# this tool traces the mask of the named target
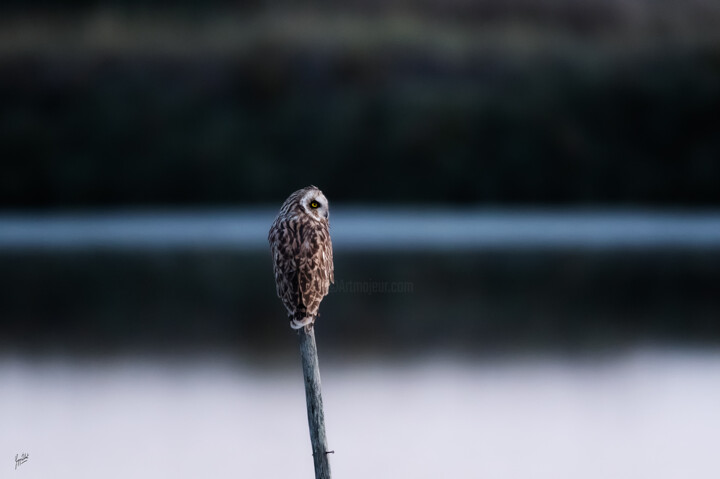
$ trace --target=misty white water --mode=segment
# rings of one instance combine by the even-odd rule
[[[720,353],[695,351],[676,352],[655,350],[579,362],[562,359],[467,360],[454,358],[420,358],[399,363],[380,360],[337,363],[330,358],[321,364],[328,433],[334,478],[468,478],[629,479],[720,478],[717,448],[720,443]],[[173,362],[133,357],[102,361],[5,357],[0,359],[0,452],[0,477],[35,478],[263,478],[313,478],[313,471],[300,366],[288,361],[287,367],[251,368],[238,361],[199,359]],[[29,460],[14,470],[14,454],[29,453]]]

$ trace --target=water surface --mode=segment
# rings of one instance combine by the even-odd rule
[[[501,361],[440,358],[390,363],[380,360],[349,363],[321,362],[329,442],[334,478],[398,477],[429,478],[454,477],[575,479],[720,478],[717,448],[720,438],[720,353],[713,352],[652,350],[581,362],[555,358],[530,358]],[[0,444],[5,460],[3,477],[33,478],[222,477],[313,477],[300,366],[251,368],[238,361],[211,359],[172,361],[132,357],[101,361],[7,357],[0,361],[2,432]],[[13,472],[15,453],[28,452],[29,461]]]

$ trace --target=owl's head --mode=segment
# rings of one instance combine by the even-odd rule
[[[329,206],[328,201],[322,192],[316,186],[310,186],[294,192],[288,199],[287,203],[294,199],[295,207],[313,219],[320,221],[327,221],[329,217]]]

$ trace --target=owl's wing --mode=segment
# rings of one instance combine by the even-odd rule
[[[329,281],[334,284],[334,268],[333,251],[332,242],[328,231],[326,247],[326,255],[328,259],[327,269],[329,272]]]
[[[308,227],[300,229],[301,236],[300,249],[298,256],[298,283],[302,302],[309,314],[316,314],[321,300],[328,293],[330,282],[334,281],[333,272],[332,246],[327,228],[315,228]]]
[[[281,299],[289,314],[294,314],[300,304],[300,293],[298,287],[298,271],[296,257],[299,245],[291,233],[287,228],[281,228],[274,225],[271,230],[269,238],[273,260],[274,272],[278,297]]]

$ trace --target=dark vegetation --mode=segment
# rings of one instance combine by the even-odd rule
[[[322,303],[319,333],[325,349],[344,354],[366,351],[423,352],[447,349],[472,353],[525,350],[600,351],[639,343],[671,342],[709,344],[720,339],[719,254],[706,252],[664,254],[578,253],[495,252],[464,255],[440,254],[374,255],[348,254],[336,258],[337,280],[344,282],[411,282],[412,292],[370,294],[337,289]],[[267,255],[210,252],[179,254],[125,254],[93,253],[54,255],[3,255],[0,282],[4,346],[111,351],[118,348],[152,346],[153,350],[225,348],[238,353],[273,354],[278,350],[295,351],[294,342],[275,292]]]
[[[484,203],[503,204],[591,204],[704,207],[720,204],[720,43],[717,39],[718,9],[689,2],[630,2],[555,2],[418,2],[398,8],[393,20],[383,20],[380,3],[341,3],[347,11],[316,1],[303,10],[261,7],[260,3],[224,12],[222,4],[188,2],[177,8],[140,9],[132,3],[78,2],[73,7],[31,10],[9,7],[0,62],[0,141],[4,156],[0,187],[0,205],[13,208],[109,207],[135,205],[205,205],[276,201],[295,188],[310,183],[322,186],[335,201]]]

